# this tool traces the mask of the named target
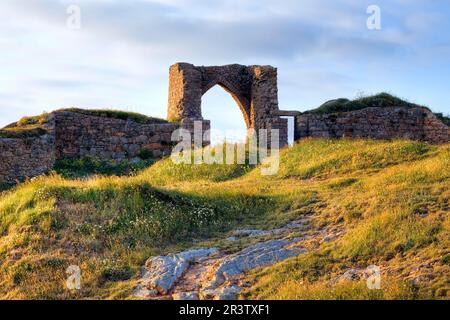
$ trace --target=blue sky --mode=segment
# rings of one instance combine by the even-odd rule
[[[268,64],[278,67],[279,93],[280,108],[304,110],[313,108],[330,99],[341,97],[353,98],[362,93],[369,94],[386,91],[444,113],[450,114],[450,0],[392,0],[388,1],[366,0],[224,0],[218,1],[202,0],[96,0],[2,0],[0,4],[0,127],[25,116],[65,107],[112,108],[128,110],[165,118],[167,105],[168,69],[172,63],[183,61],[199,65],[244,64]],[[230,96],[219,88],[214,88],[203,97],[203,116],[212,120],[215,127],[224,130],[242,132],[244,124],[242,117]],[[365,26],[368,15],[365,11],[370,4],[381,8],[381,30],[370,30]],[[72,3],[81,8],[81,28],[75,31],[67,27],[67,8]]]

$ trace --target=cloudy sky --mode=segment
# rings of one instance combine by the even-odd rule
[[[353,98],[362,93],[368,94],[387,91],[417,103],[429,106],[435,111],[450,113],[450,0],[244,0],[71,0],[2,0],[0,6],[0,127],[27,115],[31,115],[64,107],[111,108],[130,110],[154,116],[165,117],[167,105],[168,69],[172,63],[183,61],[199,65],[244,64],[268,64],[278,67],[280,108],[304,110],[316,107],[327,100],[339,97]],[[231,97],[220,88],[215,87],[203,97],[203,114],[216,128],[229,131],[243,130],[244,122]],[[369,5],[377,5],[381,11],[381,30],[368,30],[366,22],[369,16],[367,9]],[[70,28],[73,15],[66,13],[70,5],[77,5],[81,11],[81,29]]]

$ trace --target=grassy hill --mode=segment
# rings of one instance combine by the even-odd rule
[[[382,92],[374,95],[364,96],[351,100],[344,98],[335,99],[326,102],[317,108],[307,111],[304,113],[317,114],[321,115],[334,113],[354,111],[372,107],[376,107],[387,108],[394,107],[415,108],[422,107],[429,109],[428,107],[422,106],[419,105],[400,98],[391,94],[384,92]],[[436,117],[449,127],[450,124],[450,117],[441,113],[434,113]]]
[[[323,104],[317,108],[306,112],[306,113],[323,114],[327,114],[337,112],[345,112],[359,110],[366,108],[373,107],[380,107],[384,108],[395,107],[400,107],[413,108],[420,107],[419,105],[409,102],[398,97],[392,95],[388,93],[384,92],[369,96],[365,96],[352,100],[341,98],[328,101]]]
[[[302,215],[313,214],[316,227],[338,225],[346,232],[336,241],[322,244],[314,251],[247,275],[252,284],[245,294],[247,298],[301,299],[344,298],[379,299],[402,298],[449,298],[450,291],[450,145],[436,146],[410,141],[336,140],[305,140],[281,152],[280,172],[275,176],[261,176],[259,167],[235,165],[175,165],[168,159],[157,162],[151,166],[130,176],[95,176],[88,178],[66,179],[56,174],[31,180],[1,194],[0,199],[0,298],[35,298],[62,299],[67,298],[130,299],[142,265],[148,257],[193,247],[228,246],[223,240],[229,230],[244,226],[267,229],[281,226]],[[371,264],[381,265],[383,275],[382,290],[368,290],[363,282],[332,285],[331,280],[349,268],[364,268]],[[82,271],[82,290],[73,292],[65,290],[66,268],[70,265],[79,265]]]

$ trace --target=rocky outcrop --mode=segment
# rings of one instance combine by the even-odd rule
[[[234,281],[241,275],[248,271],[261,267],[267,266],[275,263],[306,252],[305,248],[291,247],[301,239],[298,238],[290,239],[265,241],[248,247],[239,252],[230,255],[220,252],[217,248],[190,250],[176,254],[155,257],[148,260],[143,269],[141,281],[135,291],[135,296],[142,298],[151,297],[168,297],[178,300],[215,299],[226,300],[235,299],[240,290]],[[195,276],[190,279],[191,288],[182,283],[189,279],[188,271]],[[179,287],[174,290],[175,284]]]
[[[449,128],[436,117],[431,111],[426,108],[418,107],[409,108],[405,107],[369,107],[361,110],[323,114],[305,113],[295,117],[295,140],[307,137],[336,138],[349,137],[357,138],[392,139],[399,138],[423,141],[434,143],[446,143],[450,141]]]
[[[203,95],[211,88],[217,85],[221,86],[233,97],[242,113],[248,130],[253,127],[257,132],[261,129],[279,129],[280,146],[285,146],[287,142],[287,120],[280,117],[278,111],[277,69],[271,66],[247,66],[235,64],[220,66],[197,66],[187,63],[178,63],[170,66],[169,79],[168,120],[180,121],[198,120],[210,123],[202,118],[201,101]]]
[[[305,252],[307,251],[301,248],[291,247],[289,246],[300,241],[299,237],[294,239],[274,240],[263,242],[250,246],[239,252],[233,255],[227,256],[217,262],[217,268],[214,272],[212,277],[206,287],[206,290],[213,290],[226,282],[231,282],[233,278],[250,270],[261,267],[273,264],[277,262],[282,261]]]
[[[191,250],[166,256],[160,256],[150,259],[146,262],[143,274],[143,280],[141,285],[155,290],[161,294],[168,294],[176,282],[186,271],[192,263],[197,262],[197,263],[206,258],[218,252],[217,248],[212,248],[210,249],[205,249]]]
[[[281,228],[269,230],[243,229],[231,232],[236,239],[227,238],[232,241],[239,239],[245,239],[256,242],[248,245],[239,251],[232,253],[216,248],[190,250],[175,254],[150,258],[143,267],[141,280],[134,293],[135,297],[155,299],[194,300],[200,299],[213,300],[229,300],[236,299],[242,288],[241,278],[247,272],[258,268],[267,266],[307,252],[301,243],[310,237],[295,237],[308,227],[309,217],[305,217],[292,222]],[[267,237],[276,239],[268,240]]]

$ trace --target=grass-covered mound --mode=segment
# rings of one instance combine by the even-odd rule
[[[22,118],[18,121],[9,125],[2,129],[0,129],[0,138],[22,138],[37,137],[46,134],[47,130],[42,126],[48,122],[49,113],[44,113],[37,116],[27,116]],[[69,108],[61,109],[54,112],[69,111],[87,115],[112,118],[124,120],[130,120],[142,124],[167,123],[167,121],[163,119],[147,116],[139,113],[109,109],[91,109]]]
[[[306,213],[314,213],[316,227],[340,225],[346,230],[345,235],[335,242],[322,244],[310,253],[248,275],[253,284],[245,295],[251,298],[440,298],[448,295],[450,272],[450,214],[450,145],[435,146],[409,141],[335,140],[305,140],[282,152],[279,175],[261,176],[258,168],[236,165],[190,165],[179,166],[165,159],[132,177],[92,177],[88,179],[64,179],[57,175],[35,179],[20,185],[0,195],[0,298],[130,298],[142,265],[148,257],[192,247],[213,246],[228,246],[223,241],[227,231],[239,227],[271,228],[280,226]],[[351,267],[365,267],[377,263],[390,277],[382,279],[382,291],[366,291],[363,282],[329,288],[329,280]],[[74,263],[82,269],[82,290],[73,292],[65,290],[66,268]],[[420,285],[411,282],[410,273],[424,264],[433,266],[433,277]]]
[[[87,115],[103,117],[119,119],[124,120],[130,120],[139,123],[143,124],[160,123],[167,123],[166,120],[154,117],[147,116],[139,113],[133,112],[116,110],[112,109],[90,109],[70,108],[61,109],[56,111],[67,111],[74,112]]]
[[[24,117],[18,121],[0,129],[0,138],[26,138],[42,136],[48,132],[43,126],[47,121],[48,117],[48,113],[44,113],[38,116]]]
[[[0,138],[23,138],[40,136],[47,133],[43,125],[48,122],[49,113],[43,113],[40,115],[23,117],[18,121],[9,125],[2,129],[0,129]],[[125,120],[130,120],[142,124],[167,123],[167,121],[163,119],[147,116],[139,113],[109,109],[91,109],[69,108],[56,110],[55,112],[69,111],[87,115]]]
[[[28,138],[39,137],[48,133],[48,131],[43,128],[39,127],[19,127],[15,128],[8,128],[0,129],[0,138],[21,138],[19,139]]]
[[[343,112],[354,111],[364,109],[370,107],[379,107],[383,108],[388,107],[401,107],[412,108],[419,107],[419,105],[411,103],[407,101],[387,93],[380,93],[375,95],[357,98],[358,99],[351,100],[344,98],[337,99],[326,102],[318,108],[308,111],[305,113],[320,114],[327,114],[339,112]]]
[[[387,108],[390,107],[401,107],[410,108],[425,107],[410,102],[385,92],[374,95],[361,97],[353,100],[350,100],[346,98],[341,98],[328,101],[323,104],[319,107],[305,112],[307,114],[317,114],[322,115],[343,112],[355,111],[371,107]],[[448,126],[450,126],[450,118],[442,113],[434,113],[438,119]]]

